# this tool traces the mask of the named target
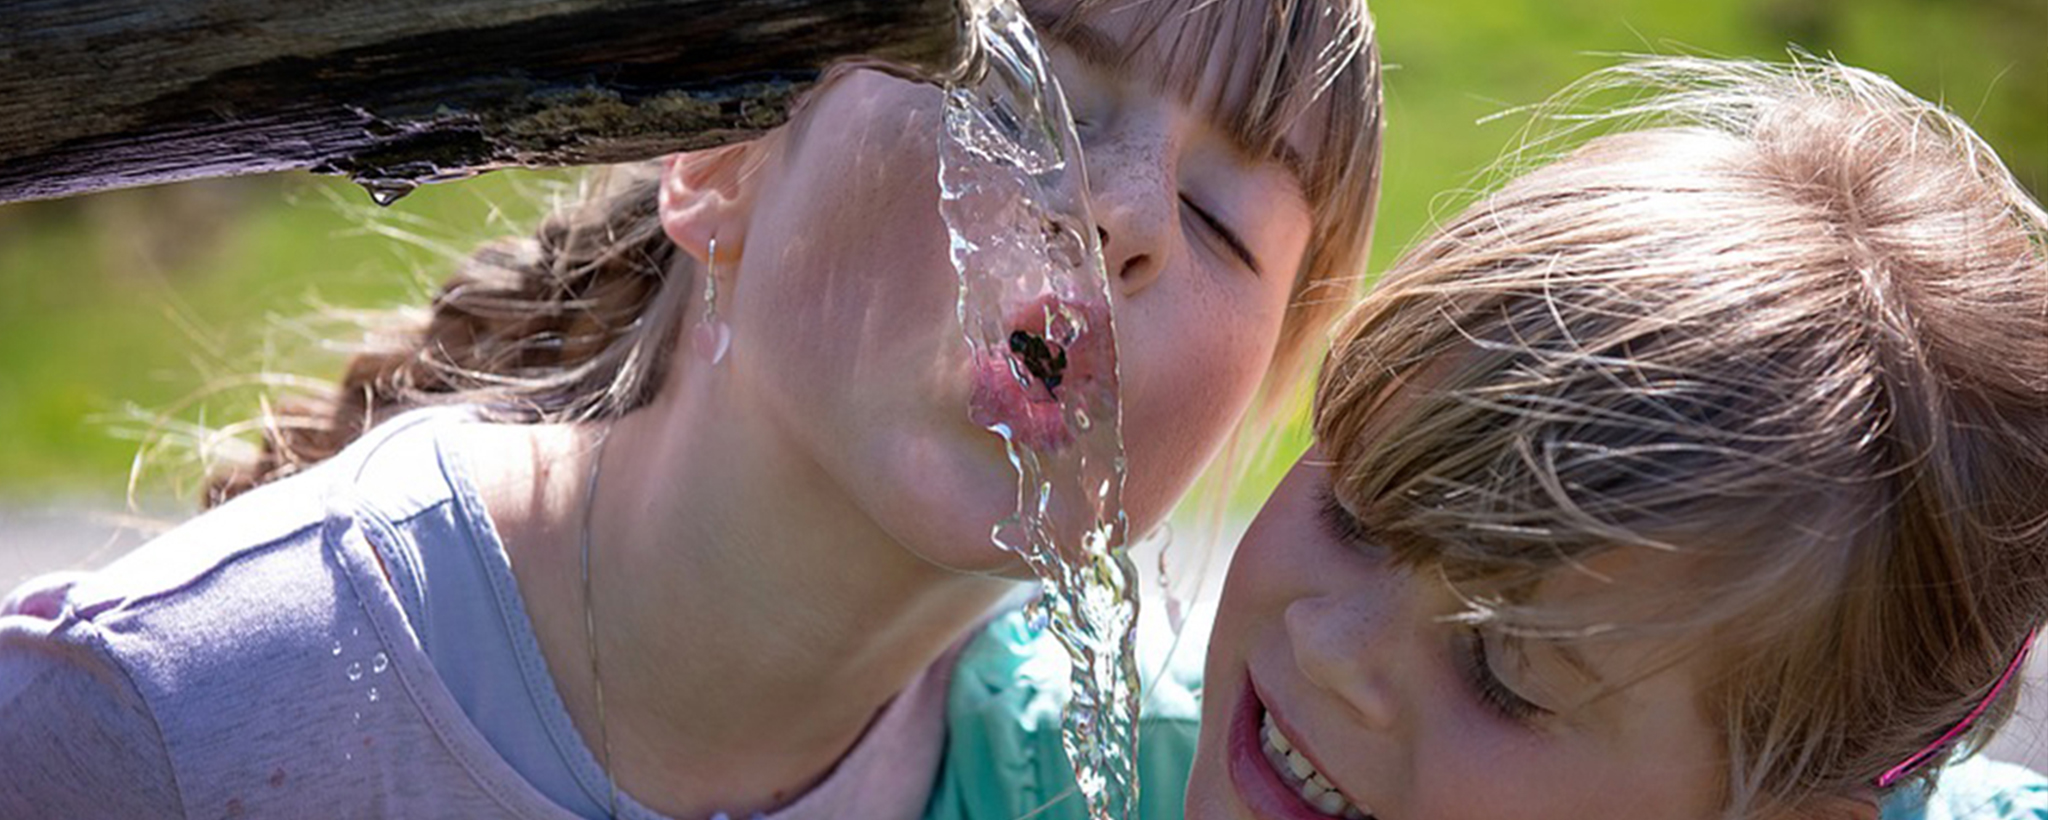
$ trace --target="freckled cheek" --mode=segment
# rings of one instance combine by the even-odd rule
[[[1413,815],[1451,819],[1513,817],[1547,820],[1558,818],[1654,816],[1636,812],[1615,812],[1614,789],[1587,790],[1586,782],[1631,783],[1632,779],[1604,777],[1572,746],[1543,742],[1538,736],[1492,719],[1470,700],[1469,684],[1447,674],[1432,685],[1416,688],[1427,700],[1410,703],[1421,713],[1414,725],[1422,728],[1409,747],[1409,769],[1414,775],[1408,802]]]
[[[1227,323],[1190,318],[1169,323],[1132,321],[1118,317],[1125,431],[1135,490],[1170,496],[1156,502],[1168,506],[1227,437],[1262,376],[1266,356],[1247,349],[1241,334],[1232,332]],[[1133,315],[1128,319],[1152,319],[1158,317]]]

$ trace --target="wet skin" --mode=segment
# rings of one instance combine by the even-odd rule
[[[937,208],[935,135],[941,97],[931,88],[863,71],[828,87],[755,173],[727,192],[672,185],[672,211],[712,197],[724,204],[682,229],[685,239],[716,234],[730,284],[720,291],[734,332],[720,402],[747,409],[734,431],[812,465],[813,479],[846,489],[854,506],[922,560],[957,570],[1015,572],[1013,560],[988,544],[988,526],[1015,505],[1014,478],[996,437],[971,422],[966,409],[972,377],[954,310],[956,285]],[[1079,51],[1053,44],[1053,59],[1078,119],[1108,269],[1118,338],[1130,479],[1124,497],[1137,532],[1162,519],[1248,407],[1270,361],[1307,238],[1308,210],[1293,175],[1277,162],[1250,160],[1199,112],[1156,89],[1149,78],[1104,69]],[[1062,350],[1022,340],[1024,364],[1049,389],[1068,373]],[[1093,36],[1114,40],[1117,17],[1111,13],[1087,27]]]

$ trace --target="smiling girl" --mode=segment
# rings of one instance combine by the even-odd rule
[[[977,629],[1019,588],[1020,562],[988,538],[1017,495],[1001,442],[969,419],[979,382],[954,315],[956,285],[937,208],[935,153],[940,90],[856,70],[824,82],[789,125],[754,143],[614,171],[591,199],[555,215],[530,239],[486,248],[445,286],[422,321],[373,337],[327,407],[275,417],[264,461],[222,478],[216,509],[99,573],[44,578],[15,593],[0,634],[0,816],[912,817],[931,802],[948,733],[947,688],[966,649],[1020,634]],[[1379,161],[1378,66],[1364,3],[1342,0],[1030,4],[1079,118],[1119,336],[1130,525],[1139,533],[1158,523],[1253,405],[1262,385],[1281,391],[1307,341],[1318,337],[1365,254]],[[1146,791],[1150,813],[1177,812],[1180,784],[1169,778]],[[1008,793],[953,793],[953,800],[1009,799]]]
[[[1187,806],[1191,819],[1369,817],[1385,820],[1520,820],[2048,816],[2048,790],[2029,772],[1979,761],[1944,769],[1956,750],[1979,747],[2011,711],[2027,649],[2048,608],[2048,217],[1959,120],[1870,73],[1815,60],[1788,67],[1670,58],[1633,63],[1595,77],[1582,92],[1629,94],[1618,119],[1639,128],[1603,136],[1489,195],[1408,254],[1341,325],[1316,397],[1315,442],[1249,531],[1232,565],[1210,649],[1202,739]]]

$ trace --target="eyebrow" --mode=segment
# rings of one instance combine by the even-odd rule
[[[1116,76],[1129,76],[1128,62],[1132,53],[1118,40],[1088,22],[1058,22],[1033,19],[1032,23],[1050,39],[1071,51],[1085,63],[1097,69]],[[1307,193],[1307,162],[1303,155],[1283,138],[1275,140],[1271,155],[1262,159],[1277,162],[1290,174],[1299,192]],[[1246,156],[1259,157],[1261,153],[1243,139],[1236,131],[1215,121],[1214,112],[1210,112],[1210,119]]]

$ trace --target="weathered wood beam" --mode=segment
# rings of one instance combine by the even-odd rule
[[[791,100],[831,62],[863,54],[936,76],[968,59],[956,0],[149,0],[0,0],[0,202],[63,196],[107,188],[289,169],[349,175],[373,187],[507,166],[547,166],[628,161],[745,138],[784,121]]]

